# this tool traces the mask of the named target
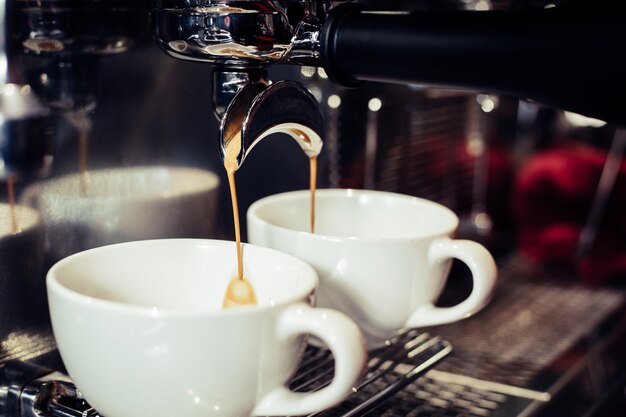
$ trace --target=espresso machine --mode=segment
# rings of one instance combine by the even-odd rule
[[[426,0],[422,1],[188,0],[0,0],[3,26],[0,59],[2,180],[14,183],[16,195],[37,181],[76,172],[88,153],[89,169],[154,165],[183,165],[211,170],[220,177],[218,227],[205,237],[230,239],[232,221],[223,163],[224,153],[231,140],[241,140],[238,176],[241,212],[259,197],[308,186],[306,156],[320,155],[319,187],[355,187],[389,189],[438,200],[453,207],[469,189],[472,233],[487,237],[494,227],[484,207],[485,122],[511,133],[537,127],[543,109],[563,110],[606,122],[600,142],[620,129],[626,120],[621,104],[626,96],[623,11],[611,1]],[[537,415],[557,410],[576,396],[587,410],[624,388],[623,293],[606,290],[534,283],[514,278],[556,275],[513,258],[501,264],[501,275],[514,277],[486,319],[429,330],[453,344],[457,353],[432,370],[449,345],[433,344],[438,350],[408,366],[394,362],[395,379],[386,386],[383,378],[341,410],[329,410],[327,415],[363,415],[375,408],[390,415]],[[43,298],[46,263],[26,291],[13,277],[14,256],[29,257],[28,248],[0,254],[0,416],[97,416],[65,374],[51,331]],[[460,141],[470,151],[471,168],[454,157]],[[501,341],[514,339],[522,332],[530,333],[511,347]],[[567,369],[558,368],[574,356],[583,358]],[[502,339],[483,339],[486,326]],[[506,121],[489,117],[495,106]],[[559,299],[560,319],[549,307]],[[519,327],[497,327],[508,320]],[[560,343],[552,330],[563,329]]]

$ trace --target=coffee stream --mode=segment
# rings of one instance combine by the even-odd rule
[[[249,281],[245,277],[243,271],[243,257],[241,241],[238,202],[236,190],[235,173],[239,166],[237,158],[241,150],[241,132],[239,132],[227,142],[225,147],[224,166],[227,173],[230,191],[234,222],[237,259],[237,276],[230,281],[224,297],[223,304],[223,309],[246,305],[253,305],[257,304],[257,298],[253,287]],[[310,225],[311,233],[314,233],[315,225],[315,198],[317,171],[317,157],[313,155],[310,159],[310,180],[311,200]]]
[[[19,228],[16,213],[15,201],[14,186],[15,181],[14,177],[11,175],[7,177],[7,186],[8,200],[10,208],[10,212],[11,228],[13,234],[20,232]]]
[[[313,233],[315,232],[315,193],[316,189],[317,167],[317,157],[313,155],[310,159],[310,196],[311,200],[310,213],[310,232]]]
[[[82,198],[88,195],[88,173],[87,168],[88,160],[87,162],[88,144],[88,136],[87,132],[81,129],[79,139],[79,194]]]
[[[228,178],[230,190],[235,232],[237,260],[237,276],[230,281],[225,294],[223,302],[223,308],[228,308],[246,305],[253,305],[257,304],[256,294],[253,287],[243,274],[243,258],[242,253],[240,229],[238,205],[235,180],[235,173],[238,167],[237,157],[241,150],[241,132],[238,132],[235,136],[226,143],[224,159],[224,166],[226,170]]]

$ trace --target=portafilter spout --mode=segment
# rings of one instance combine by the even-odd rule
[[[307,156],[312,157],[316,156],[320,153],[322,146],[323,119],[318,108],[318,103],[312,95],[300,84],[292,81],[280,81],[272,84],[264,82],[251,83],[242,88],[235,96],[227,108],[222,118],[220,128],[220,154],[223,161],[225,156],[226,148],[232,145],[238,150],[236,159],[239,168],[252,148],[262,139],[276,133],[284,133],[295,139]],[[237,140],[240,143],[230,143]]]
[[[215,114],[221,122],[220,135],[220,149],[223,160],[226,146],[234,140],[241,141],[236,158],[239,167],[255,143],[273,133],[281,132],[289,135],[297,141],[308,156],[317,155],[321,148],[322,118],[316,101],[305,88],[293,82],[278,82],[270,86],[266,79],[266,68],[269,64],[280,63],[315,65],[319,62],[319,32],[331,2],[324,1],[264,0],[231,1],[227,0],[155,0],[153,12],[155,38],[163,51],[174,58],[211,63],[213,67],[212,99]]]

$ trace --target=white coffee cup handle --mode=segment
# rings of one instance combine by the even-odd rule
[[[361,333],[357,326],[344,314],[334,310],[319,308],[313,308],[303,303],[289,308],[283,313],[278,322],[277,335],[282,338],[288,338],[305,333],[313,335],[321,339],[328,347],[334,356],[335,364],[335,373],[332,382],[327,386],[317,391],[309,393],[299,393],[291,391],[285,386],[278,387],[267,394],[258,402],[253,412],[255,416],[278,415],[304,415],[323,410],[335,405],[345,398],[352,390],[363,371],[367,356],[365,347]]]
[[[450,323],[468,317],[482,309],[492,298],[497,284],[497,269],[494,259],[485,247],[476,242],[468,240],[458,240],[447,238],[442,238],[433,242],[429,250],[428,259],[430,263],[446,262],[453,258],[459,259],[469,267],[473,281],[473,287],[470,295],[463,301],[455,306],[447,307],[437,307],[432,304],[423,305],[413,312],[406,323],[406,327],[423,327]]]

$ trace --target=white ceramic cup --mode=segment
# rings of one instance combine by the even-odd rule
[[[497,271],[493,258],[481,244],[466,240],[455,240],[453,236],[458,225],[458,218],[451,210],[434,202],[401,194],[368,190],[324,189],[316,192],[315,233],[310,233],[310,194],[309,190],[284,193],[266,197],[252,204],[247,213],[248,238],[251,243],[276,249],[300,258],[314,267],[320,278],[318,306],[335,308],[346,313],[358,323],[366,337],[370,348],[377,347],[403,329],[445,324],[465,318],[477,312],[488,303],[496,287]],[[453,257],[463,261],[470,269],[473,280],[473,289],[468,298],[455,306],[442,308],[434,305],[445,285]]]
[[[341,312],[312,307],[318,280],[315,271],[301,260],[270,249],[244,244],[245,274],[255,288],[259,305],[222,310],[221,306],[228,282],[237,273],[234,242],[194,239],[166,239],[122,243],[89,250],[68,257],[53,266],[46,277],[53,330],[61,356],[70,376],[92,406],[108,417],[184,417],[287,415],[302,415],[328,408],[339,402],[349,393],[362,372],[366,357],[364,341],[357,326]],[[313,393],[294,393],[285,385],[297,368],[306,346],[308,332],[325,342],[333,354],[337,365],[331,385]]]
[[[88,171],[86,178],[77,173],[58,177],[35,183],[26,188],[21,196],[21,202],[40,211],[45,229],[45,252],[50,264],[74,253],[99,246],[127,241],[163,238],[212,238],[216,227],[219,178],[215,173],[195,168],[162,166],[133,167],[113,168]]]

